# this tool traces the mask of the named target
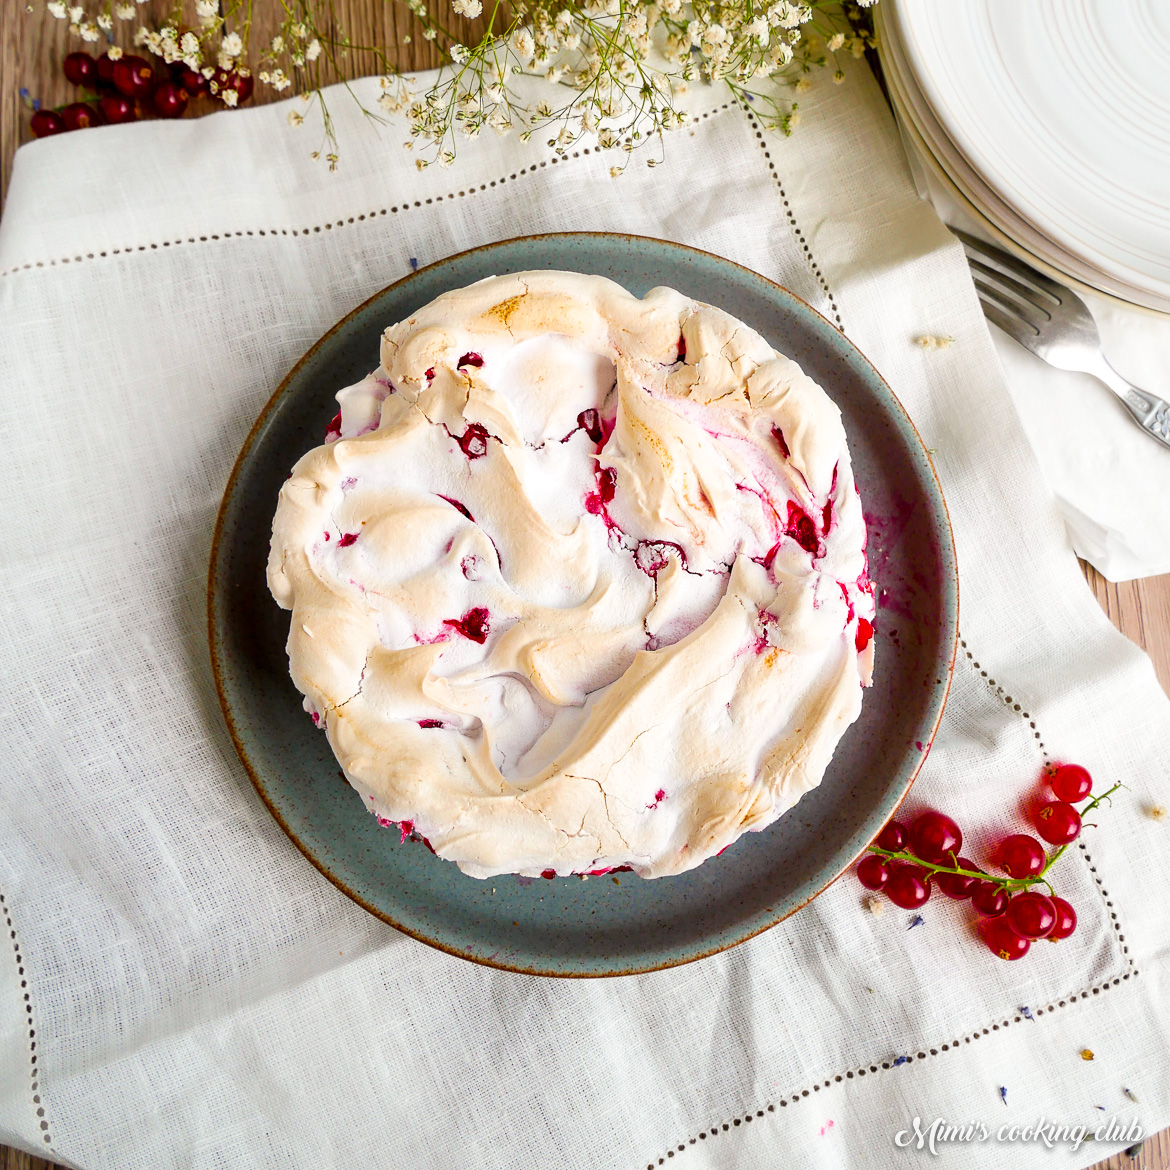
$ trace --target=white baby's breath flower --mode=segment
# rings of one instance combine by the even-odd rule
[[[865,41],[860,37],[853,37],[849,44],[850,53],[855,58],[859,58],[863,56],[865,51]]]
[[[304,41],[308,35],[308,30],[306,25],[302,22],[298,21],[293,23],[290,27],[290,31],[293,36]]]
[[[772,70],[786,66],[792,59],[792,51],[789,45],[778,39],[770,45],[765,59]]]
[[[531,31],[526,28],[521,28],[515,34],[513,40],[513,45],[518,55],[522,58],[530,58],[533,54],[535,50],[535,43]]]
[[[452,9],[458,15],[463,16],[469,19],[474,19],[482,14],[482,5],[481,0],[452,0]]]
[[[59,0],[51,0],[47,5],[47,9],[51,15],[58,19],[64,19],[66,16],[66,5]]]
[[[291,79],[287,77],[281,69],[276,69],[271,72],[269,79],[269,84],[280,93],[291,86]]]
[[[453,43],[448,50],[451,60],[456,64],[461,64],[468,59],[469,53],[466,47],[458,43]]]
[[[106,54],[111,61],[116,61],[122,58],[123,54],[123,50],[117,46],[112,45],[107,49]]]
[[[237,33],[233,32],[225,36],[223,39],[221,47],[223,53],[232,58],[236,58],[240,56],[243,50],[243,45],[242,40]]]
[[[313,38],[306,47],[304,53],[305,59],[310,62],[315,61],[319,56],[322,50],[319,40]]]
[[[120,20],[128,20],[133,19],[136,13],[135,7],[131,4],[119,4],[114,6],[114,14]]]
[[[305,64],[305,54],[299,51],[292,54],[290,59],[293,66],[300,67]]]
[[[622,167],[614,165],[616,166],[611,166],[609,171],[611,178],[618,178],[622,173]]]
[[[285,44],[283,35],[278,34],[271,40],[271,51],[276,54],[280,53],[284,50]]]
[[[99,29],[92,23],[87,22],[79,27],[78,32],[82,39],[87,42],[96,42],[99,38]]]
[[[235,89],[226,88],[222,90],[219,96],[225,105],[229,107],[236,107],[238,100],[238,95]]]
[[[106,31],[112,29],[113,22],[111,16],[105,12],[96,16],[96,23],[99,28]]]
[[[212,0],[196,0],[195,8],[196,16],[202,28],[210,27],[216,23],[218,13],[216,3]]]
[[[79,6],[71,6],[67,9],[70,24],[79,25],[83,20],[85,15],[84,8]]]
[[[770,29],[766,17],[761,15],[756,17],[742,28],[744,35],[755,39],[760,47],[767,47],[770,37]]]
[[[834,84],[841,85],[845,80],[845,73],[839,69],[833,73],[832,78]]]
[[[826,41],[826,47],[829,51],[834,52],[842,48],[845,42],[845,34],[841,32],[837,32]]]
[[[302,125],[304,121],[303,117],[297,110],[290,110],[287,115],[287,120],[290,126],[294,127],[298,127]]]
[[[180,41],[180,48],[185,55],[195,56],[199,51],[199,42],[194,33],[187,31],[182,34]]]

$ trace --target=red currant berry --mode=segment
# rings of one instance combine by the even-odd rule
[[[890,821],[883,829],[874,842],[877,846],[890,852],[899,852],[905,849],[908,839],[908,833],[904,825],[896,821]]]
[[[1079,765],[1062,765],[1051,774],[1049,782],[1055,796],[1060,800],[1068,802],[1078,801],[1088,796],[1092,788],[1092,780],[1088,771]]]
[[[136,121],[137,116],[133,102],[124,97],[112,95],[105,95],[100,102],[100,109],[107,122],[114,124]]]
[[[216,94],[222,96],[225,91],[234,90],[237,95],[237,105],[242,104],[251,97],[254,86],[254,80],[249,70],[241,67],[230,71],[217,69],[213,79]]]
[[[1042,871],[1047,860],[1044,849],[1035,838],[1025,834],[1014,834],[1002,839],[999,849],[1000,865],[1008,875],[1017,879],[1036,875]]]
[[[35,137],[40,138],[51,136],[66,131],[67,127],[65,122],[61,115],[51,110],[42,109],[34,112],[30,120],[30,128]]]
[[[1056,920],[1052,930],[1047,936],[1050,941],[1056,941],[1066,938],[1073,933],[1076,928],[1077,922],[1076,912],[1069,902],[1059,897],[1054,896],[1049,899],[1053,904]]]
[[[249,69],[241,67],[236,70],[236,79],[234,85],[239,95],[239,100],[242,104],[251,97],[254,89],[254,80]]]
[[[1022,937],[1033,940],[1048,937],[1056,923],[1056,913],[1051,899],[1039,893],[1029,891],[1019,894],[1011,899],[1005,914],[1005,919],[1014,931]]]
[[[199,71],[184,66],[182,71],[177,79],[187,93],[193,96],[198,94],[207,92],[209,84],[208,79]]]
[[[957,900],[962,900],[969,897],[974,886],[979,883],[979,879],[962,875],[938,872],[934,874],[933,883],[944,895]],[[954,868],[959,868],[977,872],[978,867],[968,859],[960,857],[955,863]]]
[[[1004,915],[987,920],[980,926],[985,942],[994,953],[1005,960],[1012,961],[1023,957],[1030,949],[1030,941],[1016,933],[1011,927]]]
[[[1036,823],[1038,832],[1042,838],[1052,844],[1065,845],[1076,839],[1081,831],[1081,816],[1073,806],[1062,801],[1046,803],[1038,810]]]
[[[72,84],[96,89],[98,82],[95,60],[87,52],[78,51],[67,54],[62,63],[62,69],[65,76]]]
[[[106,53],[96,59],[94,67],[97,82],[110,87],[114,85],[113,75],[116,62]]]
[[[979,881],[974,884],[969,895],[972,906],[977,913],[987,918],[997,917],[1005,912],[1009,902],[1008,894],[998,885],[989,881]]]
[[[951,818],[932,810],[920,814],[913,823],[910,830],[910,840],[913,851],[922,859],[945,864],[958,854],[962,844],[962,835],[957,825]]]
[[[869,854],[859,862],[857,869],[857,876],[862,885],[868,889],[876,891],[881,890],[885,887],[891,875],[891,868],[888,862],[880,856],[875,854]]]
[[[915,865],[903,864],[894,867],[885,886],[885,892],[894,904],[904,909],[914,909],[925,903],[930,897],[930,884],[924,871]]]
[[[171,80],[162,84],[155,92],[152,99],[155,110],[161,118],[178,118],[182,116],[188,104],[189,96],[186,90]]]
[[[113,74],[114,87],[125,97],[145,99],[149,97],[157,85],[157,80],[153,66],[143,58],[136,56],[124,56],[115,62]]]
[[[62,111],[62,117],[68,130],[82,129],[104,124],[105,119],[97,105],[93,103],[81,102],[68,105]]]

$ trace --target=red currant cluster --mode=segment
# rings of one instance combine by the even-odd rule
[[[38,138],[97,125],[130,122],[151,111],[160,118],[180,118],[186,111],[190,98],[205,94],[221,95],[228,90],[236,92],[238,105],[252,96],[254,82],[250,71],[242,66],[231,70],[214,70],[210,78],[181,62],[170,66],[133,55],[117,55],[112,58],[108,52],[95,59],[84,51],[69,53],[63,60],[63,72],[71,83],[93,91],[93,96],[55,109],[39,109],[31,116],[30,129]]]
[[[934,887],[950,898],[969,901],[980,918],[980,932],[990,949],[1004,959],[1015,960],[1027,953],[1032,941],[1044,938],[1054,941],[1070,936],[1078,921],[1072,905],[1054,894],[1046,874],[1081,831],[1083,816],[1117,791],[1120,783],[1078,810],[1072,804],[1091,795],[1092,777],[1083,767],[1069,764],[1047,768],[1044,776],[1055,800],[1045,800],[1035,812],[1036,833],[1056,849],[1049,855],[1039,840],[1028,834],[1009,834],[998,843],[994,860],[1007,877],[986,873],[960,853],[964,837],[953,819],[934,810],[921,813],[908,828],[895,820],[886,825],[857,867],[857,877],[867,889],[884,892],[896,906],[912,910],[927,902]],[[1047,886],[1048,895],[1030,888],[1035,885]]]

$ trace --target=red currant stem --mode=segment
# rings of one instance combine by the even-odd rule
[[[868,851],[889,859],[908,862],[935,874],[944,873],[967,877],[989,882],[1011,893],[1027,889],[1036,884],[1043,884],[1053,893],[1053,888],[1046,875],[1068,848],[1066,844],[1053,851],[1048,857],[1042,870],[1037,874],[1019,878],[1006,877],[944,865],[922,859],[907,851],[889,851],[872,844]],[[1109,800],[1114,792],[1126,786],[1119,782],[1106,792],[1089,800],[1079,812],[1082,817],[1099,806],[1102,801]]]
[[[997,877],[976,871],[947,866],[924,860],[907,851],[889,851],[872,844],[868,851],[890,859],[910,862],[922,868],[928,869],[933,873],[945,873],[999,882],[1005,882],[1010,879],[1001,879]]]

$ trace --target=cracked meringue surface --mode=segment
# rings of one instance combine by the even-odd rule
[[[440,297],[384,333],[378,370],[337,395],[340,407],[323,444],[301,458],[279,494],[267,572],[272,595],[292,616],[287,647],[292,677],[356,791],[382,823],[394,822],[470,875],[596,873],[627,866],[646,878],[680,873],[771,823],[820,781],[837,742],[856,717],[872,671],[874,595],[867,573],[865,527],[839,412],[823,390],[754,331],[722,311],[661,287],[640,299],[602,277],[543,271],[493,277]]]

